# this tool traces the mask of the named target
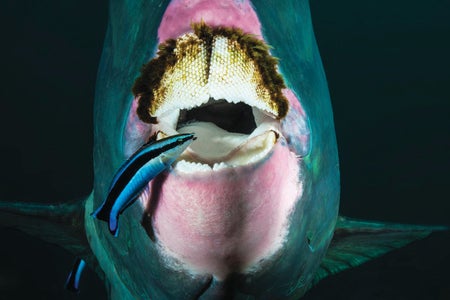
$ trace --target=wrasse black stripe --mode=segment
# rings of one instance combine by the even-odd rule
[[[107,222],[111,233],[117,236],[118,224],[118,217],[125,209],[135,202],[141,192],[145,188],[146,184],[171,165],[189,145],[194,139],[193,134],[180,134],[156,141],[149,142],[136,151],[119,169],[113,179],[107,198],[97,210],[91,216]]]
[[[119,171],[117,180],[112,184],[108,197],[113,199],[117,198],[122,191],[123,191],[130,181],[136,174],[145,163],[152,159],[157,157],[163,153],[173,148],[175,144],[170,144],[163,147],[155,149],[152,149],[147,152],[137,152],[136,157],[132,157],[129,162],[127,161]]]
[[[142,146],[131,156],[126,161],[119,169],[116,173],[112,181],[109,192],[110,192],[114,185],[116,185],[118,180],[120,180],[124,176],[129,176],[130,179],[139,169],[139,168],[135,166],[143,166],[141,158],[142,156],[149,157],[149,155],[153,155],[153,158],[155,158],[178,145],[182,144],[191,139],[195,139],[192,135],[188,134],[178,135],[172,136],[168,138],[157,141],[156,138],[152,138],[146,143]],[[173,139],[172,143],[166,144],[161,143],[169,139]],[[130,177],[128,169],[133,169],[129,172],[134,172]],[[156,147],[153,150],[152,147]],[[159,146],[161,148],[156,148]],[[147,161],[151,159],[150,157]],[[135,162],[136,160],[140,161]]]

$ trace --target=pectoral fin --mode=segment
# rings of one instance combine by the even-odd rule
[[[404,246],[412,242],[426,237],[434,231],[450,230],[446,227],[420,226],[388,223],[374,222],[356,220],[340,217],[337,223],[332,241],[330,245],[327,253],[314,279],[314,284],[326,277],[359,265],[393,250]]]
[[[15,229],[38,238],[42,240],[59,246],[67,250],[77,257],[81,257],[102,279],[104,275],[89,245],[86,235],[84,224],[84,216],[86,199],[81,199],[71,202],[56,204],[51,204],[19,202],[8,202],[0,201],[0,227]]]
[[[24,202],[6,202],[0,201],[0,227],[13,228],[39,238],[50,243],[61,246],[75,255],[81,257],[85,258],[92,255],[86,236],[84,225],[84,208],[85,200],[83,199],[78,201],[66,203],[56,204],[28,203]]]

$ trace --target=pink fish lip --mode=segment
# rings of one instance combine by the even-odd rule
[[[238,27],[262,39],[262,33],[259,19],[249,0],[232,1],[226,0],[217,0],[213,1],[207,0],[172,0],[165,12],[158,30],[158,35],[160,42],[171,38],[175,38],[191,30],[190,24],[202,21],[213,26],[219,26]]]
[[[302,184],[298,182],[299,174],[298,159],[283,142],[284,138],[273,130],[263,131],[232,151],[224,160],[239,160],[236,164],[219,163],[211,164],[189,161],[196,152],[186,151],[170,170],[150,183],[140,200],[144,210],[142,225],[151,239],[156,243],[160,252],[167,260],[168,266],[185,271],[191,274],[209,274],[220,280],[225,280],[231,272],[252,273],[264,269],[283,247],[289,228],[289,217],[296,202],[302,193]],[[256,153],[246,160],[245,153],[253,153],[253,149]]]

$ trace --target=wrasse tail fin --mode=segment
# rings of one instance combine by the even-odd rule
[[[428,226],[410,225],[356,220],[343,217],[339,217],[335,230],[334,235],[326,255],[322,262],[320,267],[315,276],[313,284],[317,283],[322,279],[350,268],[355,267],[391,251],[402,247],[412,242],[426,237],[435,231],[440,231],[449,230],[450,228],[443,226]]]
[[[67,279],[65,286],[66,289],[72,292],[77,293],[79,292],[79,285],[81,276],[86,264],[84,260],[79,258],[77,258],[71,271]]]
[[[103,204],[101,207],[100,207],[95,211],[91,213],[91,216],[94,218],[104,221],[108,223],[110,218],[110,215],[108,209],[107,210]]]
[[[91,214],[92,217],[96,219],[101,220],[107,223],[108,225],[109,230],[111,234],[117,237],[118,235],[118,215],[116,216],[112,219],[110,213],[111,207],[107,207],[104,202],[98,209]]]

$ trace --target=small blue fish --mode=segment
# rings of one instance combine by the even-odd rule
[[[118,170],[113,179],[106,199],[102,204],[92,215],[93,217],[104,221],[108,223],[109,229],[114,236],[118,236],[118,217],[125,209],[135,202],[147,183],[171,165],[191,143],[195,139],[193,134],[179,134],[156,141],[150,141],[137,150]]]
[[[79,258],[77,258],[74,264],[73,268],[68,277],[65,286],[67,290],[77,293],[79,292],[79,284],[82,273],[86,265],[86,263],[83,259]]]

